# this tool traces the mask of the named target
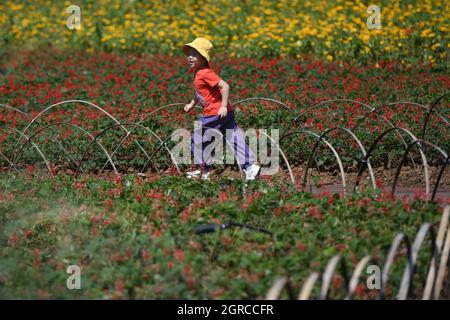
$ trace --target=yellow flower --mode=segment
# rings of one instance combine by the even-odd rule
[[[433,51],[437,49],[439,46],[440,48],[440,43],[437,43],[433,45],[432,44],[431,48]]]
[[[382,28],[378,30],[369,30],[366,25],[367,13],[367,4],[348,0],[337,0],[330,2],[326,0],[306,1],[270,0],[250,1],[246,2],[245,13],[240,1],[218,0],[197,3],[191,0],[188,5],[182,0],[173,1],[157,0],[149,2],[145,1],[101,0],[88,2],[81,7],[83,31],[70,32],[64,26],[69,15],[65,10],[73,3],[64,0],[60,6],[48,6],[44,0],[22,2],[5,0],[0,3],[0,37],[7,32],[13,43],[20,45],[31,39],[30,46],[37,45],[47,38],[55,42],[55,46],[73,44],[74,35],[77,43],[91,43],[96,50],[96,24],[100,25],[102,33],[101,42],[107,43],[109,47],[141,47],[148,46],[149,42],[137,42],[142,38],[157,40],[164,45],[166,52],[175,51],[185,40],[195,36],[206,36],[216,39],[214,43],[221,47],[227,46],[229,41],[237,45],[230,46],[230,52],[241,53],[242,49],[251,54],[258,54],[258,49],[264,46],[269,47],[264,41],[284,43],[273,48],[275,55],[296,55],[303,45],[301,41],[313,44],[319,57],[329,60],[331,55],[332,60],[351,58],[354,51],[349,49],[353,42],[362,42],[361,53],[367,53],[371,50],[388,54],[398,52],[400,56],[405,56],[414,49],[415,44],[410,40],[410,34],[418,30],[421,38],[434,41],[423,41],[416,52],[423,52],[427,49],[433,52],[440,52],[433,57],[443,61],[448,55],[440,56],[448,51],[438,49],[444,47],[450,47],[446,38],[449,30],[450,10],[444,10],[446,2],[439,0],[434,1],[428,0],[402,5],[397,2],[386,3],[382,8]],[[14,23],[8,28],[1,27],[9,21],[11,16]],[[419,11],[425,16],[419,20],[413,16]]]
[[[432,32],[431,29],[426,29],[422,31],[421,36],[422,37],[426,37]]]

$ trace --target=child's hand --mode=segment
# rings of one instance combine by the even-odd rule
[[[227,115],[227,107],[220,107],[218,113],[218,114],[220,117],[221,118],[225,118]]]
[[[186,104],[184,108],[184,111],[189,112],[194,106],[193,104],[189,103],[190,104]]]

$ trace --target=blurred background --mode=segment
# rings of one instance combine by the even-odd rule
[[[448,1],[378,1],[374,3],[380,10],[380,29],[370,29],[367,23],[374,11],[367,11],[372,2],[363,1],[310,1],[288,0],[275,1],[259,0],[203,0],[137,1],[133,0],[65,1],[3,1],[0,5],[0,47],[2,51],[18,48],[32,49],[45,47],[85,49],[89,51],[103,50],[108,51],[126,51],[180,55],[179,46],[198,36],[209,38],[215,46],[217,54],[225,54],[231,57],[300,57],[305,54],[330,61],[341,60],[363,63],[371,60],[388,59],[411,62],[424,61],[435,63],[446,63],[448,58],[450,6]],[[69,30],[67,23],[71,15],[67,10],[72,5],[78,5],[81,19],[79,28]]]

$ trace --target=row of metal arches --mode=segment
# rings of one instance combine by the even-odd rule
[[[51,127],[60,126],[69,126],[81,131],[92,141],[85,150],[81,159],[77,164],[77,172],[84,172],[82,165],[91,146],[95,143],[100,147],[107,157],[107,161],[100,171],[104,170],[109,163],[113,171],[118,174],[113,157],[124,142],[138,128],[143,129],[158,140],[159,145],[150,156],[136,139],[134,141],[148,159],[141,172],[145,170],[158,151],[165,150],[169,154],[177,170],[179,171],[178,165],[166,145],[171,136],[163,140],[153,131],[146,127],[142,123],[160,111],[169,108],[182,106],[184,104],[178,103],[171,104],[155,109],[136,123],[122,123],[104,109],[90,102],[81,100],[69,100],[54,104],[46,108],[33,118],[19,109],[4,105],[0,106],[8,110],[16,112],[29,122],[23,131],[13,128],[6,129],[20,135],[14,147],[12,159],[0,152],[0,156],[8,163],[10,168],[16,169],[17,160],[24,147],[30,145],[37,150],[50,172],[50,165],[46,157],[32,140]],[[302,185],[307,185],[308,171],[318,147],[322,141],[332,152],[338,165],[344,190],[346,186],[346,181],[344,167],[339,155],[331,142],[325,139],[332,131],[339,131],[349,135],[357,144],[363,157],[359,160],[358,178],[355,184],[355,189],[357,188],[362,174],[368,169],[372,186],[375,187],[375,177],[370,162],[370,157],[384,136],[392,132],[397,134],[398,139],[405,145],[405,150],[400,163],[397,169],[392,189],[394,193],[400,172],[411,150],[415,147],[419,150],[424,171],[425,181],[425,191],[428,196],[430,191],[427,157],[423,151],[424,145],[433,148],[442,155],[443,161],[430,199],[434,199],[441,179],[446,166],[449,162],[449,157],[446,152],[436,145],[424,139],[431,114],[437,114],[434,110],[446,95],[442,95],[429,107],[411,102],[396,102],[389,105],[408,104],[419,106],[427,111],[422,131],[421,138],[417,138],[412,132],[407,129],[395,126],[385,118],[381,117],[391,128],[379,134],[367,151],[354,132],[366,117],[378,111],[363,102],[347,99],[336,99],[323,101],[305,109],[291,121],[290,127],[300,119],[305,114],[315,108],[331,102],[348,102],[360,104],[369,109],[369,112],[357,121],[355,126],[351,128],[337,127],[327,129],[320,134],[307,130],[291,130],[282,136],[279,145],[272,141],[279,150],[286,166],[292,183],[296,182],[287,157],[280,146],[287,138],[299,135],[308,135],[317,139],[308,158]],[[47,124],[28,137],[27,132],[34,123],[41,124],[37,121],[46,113],[54,108],[73,103],[81,103],[99,110],[115,122],[115,124],[104,129],[94,136],[90,132],[75,124],[68,122],[63,122]],[[110,154],[98,139],[108,131],[118,127],[127,133]],[[285,108],[290,109],[287,105],[274,99],[264,98],[250,98],[235,102],[234,107],[246,102],[259,100],[277,104]],[[413,141],[407,144],[400,132],[406,133]],[[450,130],[449,122],[441,115],[437,115]],[[24,137],[25,142],[20,143]],[[72,157],[71,162],[76,162]],[[131,127],[128,131],[127,127]]]
[[[423,223],[419,229],[412,244],[405,233],[398,233],[393,240],[381,271],[380,287],[377,292],[377,299],[386,299],[386,289],[389,283],[391,271],[402,248],[406,249],[407,262],[403,272],[400,285],[395,298],[401,300],[418,297],[411,297],[413,286],[413,277],[417,269],[419,254],[424,248],[426,244],[427,235],[429,235],[429,248],[432,255],[427,267],[428,273],[423,281],[422,300],[439,299],[443,292],[446,273],[450,275],[450,265],[448,260],[450,252],[450,226],[449,222],[450,206],[447,206],[444,210],[437,232],[430,223]],[[313,272],[306,278],[298,295],[293,294],[292,281],[287,277],[280,277],[276,279],[266,295],[266,299],[273,300],[281,298],[284,291],[286,291],[288,298],[301,300],[316,299],[328,299],[332,280],[335,275],[339,274],[344,279],[342,289],[346,299],[353,299],[358,285],[361,281],[361,274],[369,267],[371,262],[378,267],[378,262],[368,255],[364,257],[357,263],[351,276],[349,276],[346,260],[339,254],[331,258],[322,272]],[[319,296],[313,296],[313,288],[319,286]],[[447,294],[449,294],[449,281],[447,277]]]

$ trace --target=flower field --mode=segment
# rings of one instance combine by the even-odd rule
[[[448,50],[449,6],[447,1],[381,1],[381,28],[369,30],[367,4],[357,1],[275,1],[257,0],[235,1],[167,1],[80,1],[81,29],[69,30],[66,26],[70,2],[51,3],[40,1],[5,2],[0,3],[0,298],[75,299],[265,299],[277,278],[286,276],[296,295],[314,270],[323,275],[330,259],[340,254],[352,271],[361,259],[370,255],[370,264],[382,266],[388,259],[392,242],[401,232],[409,244],[399,247],[384,293],[387,299],[396,299],[410,254],[426,222],[435,232],[450,202],[450,127]],[[205,36],[214,43],[215,52],[211,66],[231,87],[230,96],[240,128],[279,130],[279,149],[283,151],[279,172],[245,184],[236,165],[215,165],[211,181],[189,180],[183,174],[191,165],[176,164],[162,146],[173,147],[176,142],[168,139],[177,128],[192,130],[201,110],[183,111],[183,106],[193,98],[192,77],[179,47],[197,36]],[[408,298],[421,299],[432,253],[427,243],[435,243],[434,234],[427,233],[417,255]],[[345,299],[349,279],[338,272],[331,278],[327,298]],[[81,266],[81,290],[69,290],[66,285],[68,265]],[[367,289],[364,269],[354,292],[355,299],[376,299],[379,291]],[[196,227],[215,224],[216,232],[197,234]],[[310,294],[313,299],[323,294],[317,283]],[[289,298],[284,291],[279,298]]]
[[[291,276],[297,290],[311,270],[321,270],[334,254],[343,254],[353,266],[365,254],[372,254],[378,263],[385,261],[387,248],[395,234],[400,231],[412,236],[423,221],[438,222],[441,210],[436,205],[418,200],[412,202],[383,196],[377,202],[362,194],[344,198],[339,195],[300,193],[288,187],[271,187],[262,181],[255,184],[246,200],[242,200],[239,183],[225,181],[207,182],[193,181],[179,177],[154,175],[145,179],[131,175],[113,179],[109,177],[87,177],[75,184],[73,177],[61,174],[51,179],[26,176],[18,180],[2,178],[0,199],[2,256],[1,291],[3,297],[49,298],[194,299],[263,299],[277,274]],[[246,229],[227,229],[220,233],[196,235],[193,227],[203,223],[222,222],[234,220],[262,227],[274,233],[274,237]],[[65,270],[68,264],[80,265],[82,272],[82,290],[67,291]],[[391,285],[387,289],[387,297],[394,298],[406,260],[403,252],[393,273]],[[427,259],[430,253],[425,250],[419,257],[417,288],[421,288]],[[330,298],[343,298],[342,277],[335,277]],[[363,281],[358,287],[356,298],[373,298],[376,292],[367,290]],[[419,290],[412,295],[421,296]]]
[[[360,1],[306,1],[290,0],[274,1],[262,0],[252,1],[226,0],[197,2],[193,0],[159,1],[80,1],[82,24],[80,30],[68,30],[65,26],[69,15],[66,10],[72,2],[55,2],[51,5],[42,0],[17,2],[9,1],[0,4],[0,48],[12,45],[31,48],[48,45],[64,48],[74,48],[130,51],[135,50],[147,52],[173,55],[185,41],[200,34],[212,40],[220,52],[226,52],[232,57],[292,56],[297,58],[305,54],[329,60],[364,61],[376,61],[381,58],[412,62],[423,61],[436,63],[448,59],[450,9],[447,1],[377,1],[381,11],[381,29],[369,30],[365,24],[370,15],[367,11],[368,4]]]
[[[356,66],[345,63],[340,64],[319,60],[302,60],[271,58],[258,59],[250,58],[216,60],[212,65],[232,86],[231,99],[233,103],[252,97],[268,97],[283,102],[287,108],[265,101],[249,101],[238,106],[237,119],[242,128],[280,129],[280,136],[290,130],[300,127],[318,133],[337,125],[352,128],[373,108],[380,108],[380,113],[368,116],[355,131],[365,146],[370,146],[377,136],[389,128],[388,123],[408,129],[419,137],[428,111],[415,104],[388,104],[406,101],[428,105],[447,92],[449,85],[449,77],[444,70],[428,65],[407,66],[396,62],[381,63],[377,66]],[[172,103],[189,101],[192,94],[189,84],[191,75],[184,65],[184,59],[164,56],[108,53],[96,54],[52,50],[25,52],[12,58],[8,75],[3,77],[0,87],[3,99],[33,118],[46,107],[65,100],[85,100],[96,104],[124,123],[140,121],[163,139],[180,127],[191,129],[199,113],[194,111],[186,115],[180,107],[167,108],[152,114],[158,108]],[[80,125],[94,135],[114,124],[104,113],[87,105],[74,103],[55,107],[41,116],[40,120],[47,124],[62,122]],[[47,140],[52,136],[79,160],[90,142],[85,132],[66,126],[54,126],[36,136],[36,142],[55,164],[63,164],[67,159],[61,159],[59,147]],[[143,139],[148,152],[156,147],[157,141],[140,128],[117,153],[118,162],[124,172],[130,167],[140,170],[145,162],[142,152],[133,142],[131,138]],[[445,150],[450,147],[448,136],[449,109],[445,99],[435,107],[435,115],[431,115],[427,131],[427,139]],[[401,158],[403,148],[395,135],[387,135],[383,147],[376,149],[371,161],[374,166],[392,168]],[[301,137],[284,141],[282,147],[295,166],[306,160],[306,151],[311,147],[312,139]],[[354,160],[360,157],[358,146],[345,144],[347,137],[334,132],[330,134],[339,151],[347,152],[345,167],[355,167]],[[16,129],[24,129],[29,122],[24,116],[3,107],[0,111],[0,122]],[[19,136],[9,129],[2,136],[1,151],[6,155],[12,155]],[[102,143],[110,149],[120,142],[122,131],[116,127],[101,136]],[[20,156],[20,164],[42,164],[42,160],[34,151],[26,149]],[[88,154],[88,166],[99,169],[105,158],[97,148]],[[332,154],[322,150],[323,169],[331,170],[334,162]],[[307,109],[312,105],[335,98],[345,98],[353,101],[333,102],[314,109]],[[29,134],[36,133],[44,126],[36,123],[27,130]],[[439,155],[431,154],[430,164],[437,165],[442,162]],[[169,165],[167,157],[162,156],[165,168]]]

